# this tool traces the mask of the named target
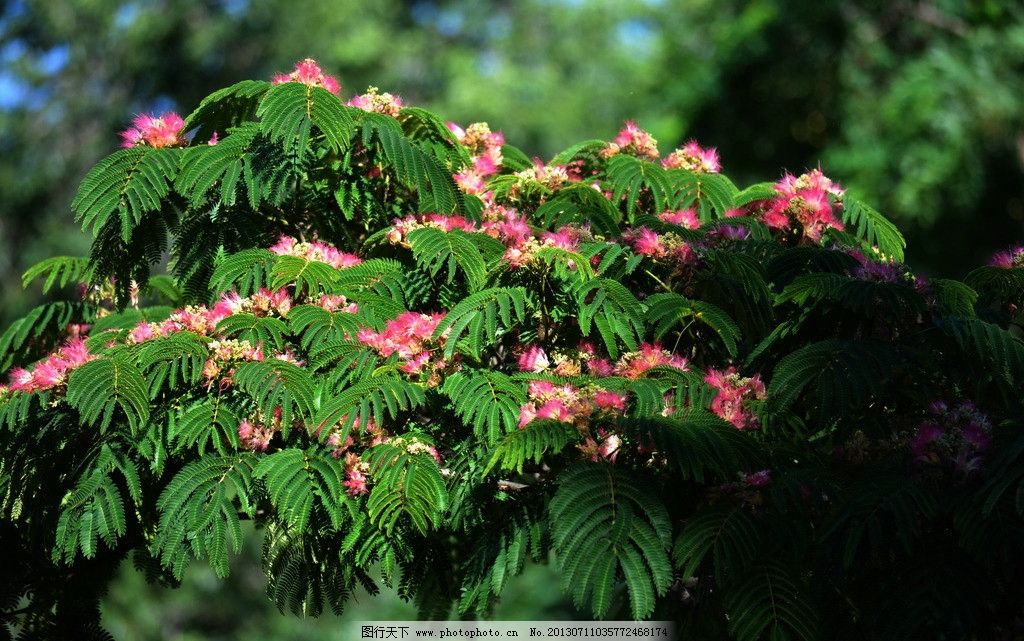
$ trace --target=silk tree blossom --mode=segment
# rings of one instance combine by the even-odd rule
[[[268,250],[277,255],[298,257],[311,261],[323,262],[337,269],[343,269],[360,264],[363,260],[354,254],[340,251],[331,245],[317,241],[307,242],[302,242],[291,236],[282,235],[277,242]]]
[[[597,428],[595,436],[589,436],[580,444],[577,447],[584,456],[593,462],[604,460],[614,464],[618,456],[622,446],[622,441],[619,435],[604,428]]]
[[[94,358],[89,352],[82,337],[76,337],[68,340],[54,352],[38,362],[31,371],[23,368],[15,368],[10,371],[10,384],[8,388],[11,392],[19,392],[30,393],[49,390],[63,385],[72,371]]]
[[[273,427],[255,423],[246,418],[240,422],[237,430],[238,434],[239,440],[243,448],[253,451],[264,452],[267,450],[272,439],[277,430]]]
[[[529,346],[522,354],[519,358],[518,363],[520,371],[539,373],[544,371],[550,367],[550,361],[544,350],[538,346]]]
[[[321,87],[336,95],[340,93],[341,87],[335,76],[324,74],[321,68],[313,58],[307,58],[298,62],[292,72],[288,74],[278,74],[273,77],[271,82],[275,85],[290,82],[298,82],[313,87]]]
[[[402,99],[390,93],[379,93],[379,89],[374,86],[370,86],[365,94],[355,96],[345,103],[348,106],[352,106],[367,112],[378,113],[394,117],[398,116],[403,105]]]
[[[575,253],[579,248],[580,242],[592,239],[592,235],[588,229],[580,227],[566,225],[552,232],[541,232],[539,238],[529,237],[509,245],[503,257],[511,269],[532,266],[537,263],[537,253],[546,248],[556,248]],[[573,269],[573,264],[569,261],[568,266]]]
[[[427,375],[427,385],[432,386],[440,384],[440,375],[449,364],[441,355],[447,336],[447,331],[436,339],[432,336],[445,315],[443,313],[425,314],[414,312],[405,312],[387,323],[383,331],[376,332],[369,328],[361,329],[357,335],[357,340],[373,348],[386,358],[393,354],[397,355],[400,361],[399,369],[409,375]]]
[[[932,403],[925,419],[920,422],[909,441],[909,447],[914,463],[919,466],[943,466],[952,469],[962,476],[969,476],[979,471],[983,467],[985,454],[991,445],[993,427],[990,418],[970,400],[965,400],[951,406],[941,401]]]
[[[656,367],[671,367],[688,372],[688,362],[686,358],[674,354],[665,349],[659,343],[642,343],[637,351],[623,354],[614,367],[613,374],[634,380],[641,378],[650,370]]]
[[[842,199],[845,192],[838,183],[833,182],[817,168],[798,177],[787,174],[773,186],[777,196],[768,202],[763,214],[762,220],[767,226],[779,229],[789,229],[794,219],[801,226],[804,237],[814,241],[819,241],[825,229],[832,228],[843,231],[844,227],[838,216],[843,206]]]
[[[123,148],[129,148],[139,146],[145,146],[160,148],[183,146],[185,142],[183,135],[184,120],[176,112],[166,112],[157,117],[150,114],[139,114],[133,119],[131,127],[120,134]]]
[[[998,252],[992,256],[989,263],[991,266],[1008,269],[1024,267],[1024,246],[1016,246],[1008,250]]]
[[[914,278],[905,266],[894,262],[878,262],[866,260],[851,271],[852,277],[861,281],[898,284],[898,283],[907,284]]]
[[[630,120],[626,122],[613,141],[599,152],[602,157],[608,158],[622,153],[652,160],[657,160],[659,156],[656,139],[648,132],[640,128],[635,121]]]
[[[358,313],[359,309],[358,304],[351,302],[343,295],[338,295],[321,293],[316,300],[310,302],[329,312]]]
[[[743,475],[743,482],[749,486],[757,488],[766,486],[772,482],[772,471],[769,469],[764,469],[753,473]]]
[[[502,132],[492,132],[486,123],[473,123],[464,130],[454,123],[448,121],[447,126],[459,142],[470,152],[471,163],[461,171],[453,174],[453,178],[460,189],[465,193],[473,195],[482,195],[487,191],[486,178],[498,172],[503,164],[502,146],[505,140]]]
[[[565,184],[580,181],[578,165],[573,164],[565,165],[561,164],[547,165],[539,158],[535,158],[533,166],[516,172],[515,176],[521,181],[536,183],[552,191],[556,191],[562,188]],[[516,184],[510,191],[510,198],[522,187]]]
[[[719,173],[721,167],[717,150],[713,148],[702,148],[695,140],[691,140],[681,148],[675,150],[662,161],[662,165],[668,169],[683,169],[696,173]]]
[[[392,226],[387,235],[388,242],[393,245],[400,245],[406,248],[410,247],[408,238],[409,234],[418,229],[425,228],[434,228],[445,232],[449,232],[457,229],[468,232],[475,232],[480,230],[474,223],[459,215],[449,215],[434,213],[424,213],[407,216],[401,219],[394,219]]]
[[[623,239],[627,241],[637,254],[651,258],[657,261],[663,261],[675,263],[681,266],[695,265],[698,257],[692,247],[678,235],[671,232],[660,234],[646,227],[633,228],[623,232]]]
[[[705,382],[718,392],[710,405],[712,412],[731,423],[740,430],[754,430],[760,427],[758,419],[751,407],[752,401],[762,401],[766,399],[766,389],[758,374],[748,378],[740,376],[735,366],[722,371],[710,368],[705,377]]]
[[[668,210],[658,215],[659,219],[665,222],[683,227],[690,230],[694,230],[701,227],[701,222],[695,209],[690,208],[675,211]]]
[[[369,465],[361,460],[358,454],[350,452],[345,455],[344,463],[346,479],[343,483],[349,496],[355,497],[369,493],[367,474],[369,473]]]

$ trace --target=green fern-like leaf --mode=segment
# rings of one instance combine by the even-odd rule
[[[456,413],[466,424],[472,426],[475,436],[487,444],[493,444],[504,434],[512,432],[517,426],[520,408],[527,400],[524,389],[506,375],[500,372],[488,370],[457,372],[446,377],[440,389],[449,398]]]
[[[354,337],[366,324],[364,314],[355,314],[343,311],[332,312],[315,305],[299,305],[292,308],[288,314],[288,326],[292,333],[300,337],[300,345],[307,350],[313,350],[334,342],[343,341],[348,337]]]
[[[1024,379],[1024,342],[999,326],[979,319],[946,318],[938,324],[947,335],[951,336],[963,352],[972,358],[969,359],[983,365],[977,373],[986,379],[991,378],[1004,385],[1012,386]]]
[[[460,230],[447,232],[434,228],[424,227],[409,233],[409,240],[415,260],[432,274],[436,276],[443,267],[447,270],[447,282],[451,283],[460,270],[464,275],[471,291],[476,291],[482,286],[486,278],[486,264],[480,250],[467,233]]]
[[[295,141],[307,138],[314,126],[323,134],[329,146],[337,152],[347,147],[355,129],[355,120],[349,109],[342,104],[339,98],[325,89],[296,82],[287,82],[271,87],[266,93],[259,105],[256,114],[260,119],[262,132],[274,141],[284,141],[287,149]]]
[[[876,246],[886,256],[900,262],[904,261],[904,250],[906,242],[896,226],[877,211],[862,201],[847,195],[844,199],[842,213],[843,222],[854,231],[857,237],[865,242],[870,246]]]
[[[732,478],[737,470],[752,468],[756,459],[755,449],[751,440],[731,424],[705,410],[692,409],[677,417],[659,417],[654,411],[643,417],[618,419],[617,425],[627,434],[632,435],[640,442],[648,442],[665,455],[669,466],[678,472],[682,478],[704,483],[711,476],[725,481]]]
[[[143,343],[139,350],[137,362],[146,375],[151,399],[155,399],[165,385],[171,388],[198,382],[202,374],[202,369],[209,354],[207,343],[204,339],[191,332],[178,332],[167,336],[155,338]]]
[[[964,282],[979,293],[997,300],[1013,303],[1019,305],[1024,304],[1024,268],[1005,268],[988,265],[973,269],[964,279]]]
[[[597,139],[590,139],[575,144],[556,154],[552,159],[550,165],[564,165],[569,163],[581,156],[589,154],[595,154],[608,145],[605,141]]]
[[[168,439],[174,444],[177,452],[196,446],[202,456],[209,448],[223,455],[228,455],[241,448],[237,433],[240,420],[236,410],[219,393],[202,399],[188,406],[178,414],[171,416],[168,421]]]
[[[673,545],[673,558],[683,577],[696,576],[698,569],[706,559],[710,558],[716,583],[721,587],[736,578],[757,555],[761,534],[756,522],[743,504],[713,506],[703,509],[687,519],[685,526]]]
[[[672,580],[672,571],[667,551],[671,535],[671,527],[667,511],[657,496],[640,477],[626,469],[604,464],[579,464],[558,477],[558,488],[549,505],[552,533],[561,574],[562,589],[581,607],[589,604],[595,617],[604,617],[610,610],[617,581],[621,576],[628,592],[633,616],[640,620],[653,613],[656,598],[666,592]]]
[[[120,408],[127,419],[132,433],[137,432],[150,416],[149,390],[146,380],[136,366],[122,357],[100,357],[77,368],[68,378],[67,402],[77,409],[85,422],[92,424],[100,423],[100,430],[105,431],[113,419],[115,408]]]
[[[614,202],[625,201],[628,220],[632,221],[637,215],[638,207],[646,195],[653,202],[653,210],[645,213],[658,214],[667,208],[673,189],[672,183],[666,170],[658,164],[623,154],[612,157],[607,166],[607,175],[613,194]]]
[[[416,107],[403,107],[400,111],[397,119],[401,123],[402,129],[407,138],[415,142],[421,147],[427,147],[439,161],[444,162],[449,169],[456,169],[470,164],[471,160],[468,150],[462,146],[440,117],[424,109]]]
[[[400,412],[413,409],[425,402],[426,398],[422,388],[411,383],[406,379],[387,374],[380,374],[360,381],[325,400],[313,421],[314,431],[325,439],[329,433],[329,428],[336,425],[343,420],[341,438],[343,443],[350,429],[364,429],[371,419],[378,425],[384,424],[385,417],[396,418]]]
[[[447,333],[445,357],[450,359],[463,335],[467,333],[468,352],[478,359],[482,349],[486,346],[496,344],[501,334],[511,329],[516,322],[525,321],[526,293],[522,287],[508,288],[496,287],[477,292],[465,298],[452,308],[435,330],[434,337],[438,338]]]
[[[620,339],[630,351],[636,350],[644,331],[643,313],[645,308],[626,287],[617,281],[606,278],[595,278],[576,288],[574,295],[580,306],[578,316],[579,326],[584,335],[591,336],[591,327],[596,327],[610,355],[615,358],[619,355],[618,343]]]
[[[504,436],[495,448],[484,474],[489,473],[495,466],[503,470],[515,470],[522,474],[524,463],[529,460],[539,463],[545,454],[556,454],[567,446],[580,438],[580,434],[572,424],[545,420],[534,420],[521,429],[511,431]]]
[[[348,503],[344,490],[345,471],[343,464],[321,448],[300,449],[290,448],[275,453],[262,459],[255,469],[253,476],[264,479],[270,498],[280,519],[294,528],[297,533],[307,531],[315,503],[325,512],[334,529],[340,529],[345,521]]]
[[[15,321],[0,335],[0,371],[6,371],[16,363],[23,362],[23,357],[33,351],[33,343],[40,339],[45,339],[51,345],[70,322],[87,322],[92,320],[93,313],[84,303],[59,301],[37,306],[22,318]]]
[[[248,296],[269,283],[271,269],[278,258],[275,254],[265,249],[250,249],[238,252],[219,261],[210,279],[210,284],[214,292],[224,292],[235,287],[241,296]]]
[[[350,566],[331,560],[327,550],[333,550],[334,546],[325,543],[324,539],[308,532],[298,532],[291,528],[271,524],[264,539],[263,556],[264,571],[267,577],[267,594],[281,612],[290,612],[296,616],[315,617],[323,613],[325,604],[329,605],[334,614],[340,616],[351,593],[354,581]]]
[[[404,440],[375,446],[364,454],[364,459],[369,465],[373,488],[367,501],[366,508],[372,522],[387,532],[392,532],[403,515],[408,516],[415,529],[423,535],[439,525],[448,500],[448,494],[437,464],[428,453],[409,454]]]
[[[244,80],[216,91],[204,98],[193,112],[186,117],[183,132],[198,128],[195,134],[195,140],[206,141],[215,133],[222,134],[230,129],[254,118],[260,101],[270,87],[270,83],[260,80]]]
[[[217,331],[228,337],[233,337],[243,340],[247,340],[254,345],[262,343],[266,348],[283,349],[285,342],[284,336],[288,334],[289,329],[285,322],[278,318],[271,316],[259,317],[249,313],[238,313],[227,317],[218,323]]]
[[[736,199],[739,192],[735,185],[725,175],[713,173],[695,173],[682,170],[673,170],[668,175],[674,181],[675,188],[671,203],[674,208],[696,207],[701,220],[706,221],[724,217],[726,211],[734,208]]]
[[[813,414],[823,427],[843,417],[849,407],[865,407],[871,397],[878,393],[882,385],[894,372],[899,362],[899,352],[889,344],[877,342],[830,339],[807,345],[784,357],[775,368],[768,392],[770,409],[775,411],[787,408],[810,386],[813,395],[811,401]]]
[[[733,198],[733,207],[740,208],[755,202],[767,200],[774,198],[778,195],[774,187],[774,183],[768,182],[762,182],[751,185],[736,193]]]
[[[145,214],[162,208],[169,194],[177,168],[180,150],[145,147],[135,147],[115,152],[99,163],[83,180],[71,205],[77,221],[95,237],[115,213],[120,219],[120,238],[125,242],[130,241],[135,226],[139,224]]]
[[[275,410],[280,409],[281,414],[282,436],[287,439],[294,417],[311,417],[314,412],[316,393],[316,387],[312,378],[308,371],[292,363],[278,359],[269,359],[264,361],[242,363],[236,366],[233,378],[236,386],[251,397],[265,417],[275,415]]]
[[[253,512],[253,469],[256,458],[247,452],[233,456],[207,455],[187,465],[174,476],[160,495],[156,505],[160,513],[158,529],[152,544],[153,551],[160,556],[163,565],[171,570],[177,578],[181,578],[190,557],[207,558],[218,577],[225,577],[229,574],[228,551],[239,552],[243,539],[238,510],[249,514]]]
[[[271,288],[278,289],[294,283],[294,294],[298,295],[304,293],[311,296],[325,291],[329,291],[338,278],[338,270],[325,263],[294,256],[280,256],[274,264],[271,270]]]
[[[772,561],[751,570],[746,580],[726,594],[726,601],[730,631],[738,641],[756,641],[767,638],[773,641],[786,641],[790,640],[809,641],[817,638],[817,613],[800,578],[781,561]]]
[[[693,301],[677,294],[664,293],[654,295],[645,300],[648,307],[647,317],[655,324],[655,337],[660,339],[678,324],[690,318],[698,320],[707,325],[719,335],[730,355],[735,357],[738,351],[737,344],[741,337],[740,329],[728,314],[716,306],[702,301]]]
[[[432,155],[425,152],[416,144],[406,138],[397,122],[390,118],[376,114],[369,114],[365,119],[362,138],[363,144],[368,146],[376,143],[388,164],[395,172],[399,181],[416,190],[418,199],[417,210],[422,211],[434,211],[442,213],[451,213],[463,211],[464,205],[462,196],[451,176],[451,172]]]
[[[256,184],[251,153],[260,131],[256,124],[250,123],[235,129],[214,146],[196,146],[185,151],[175,185],[176,190],[187,197],[193,207],[199,206],[213,189],[219,185],[216,195],[223,204],[233,206],[238,199],[238,188],[245,185],[247,202],[253,208],[257,207],[261,199],[261,191]]]
[[[119,538],[124,536],[127,530],[127,516],[125,508],[125,499],[110,473],[117,471],[124,480],[130,498],[136,506],[142,499],[141,484],[133,462],[104,444],[97,457],[61,503],[61,511],[57,526],[56,543],[52,552],[53,560],[72,564],[78,550],[86,558],[94,558],[100,539],[109,548],[114,549]]]
[[[534,212],[533,217],[539,226],[546,228],[556,228],[568,224],[582,225],[588,223],[592,224],[596,232],[609,236],[618,235],[621,221],[621,214],[611,202],[600,193],[587,185],[581,183],[567,186],[558,191],[555,196],[543,204]]]
[[[40,277],[45,277],[42,287],[42,293],[47,293],[55,287],[64,287],[69,283],[89,283],[92,276],[92,268],[87,257],[55,256],[39,262],[27,269],[22,276],[22,286],[27,288],[30,283]]]

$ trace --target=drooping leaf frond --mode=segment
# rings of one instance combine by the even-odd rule
[[[160,512],[159,531],[152,543],[153,551],[160,556],[162,564],[180,578],[190,557],[200,558],[207,557],[217,576],[224,577],[229,573],[228,554],[241,550],[242,538],[239,511],[252,512],[254,456],[244,453],[231,456],[224,456],[208,454],[183,467],[165,487],[156,504]]]
[[[666,592],[673,577],[667,550],[670,543],[671,528],[667,511],[662,503],[638,475],[614,466],[580,464],[560,475],[558,488],[549,505],[553,538],[562,578],[561,587],[581,607],[588,606],[597,618],[610,612],[618,580],[625,583],[633,617],[643,619],[654,611],[656,598]]]
[[[146,147],[136,147],[116,152],[100,163],[85,177],[71,205],[77,221],[95,236],[114,214],[119,218],[120,237],[125,243],[130,240],[135,227],[141,222],[144,214],[161,209],[168,196],[177,170],[179,151],[174,149],[157,149]]]

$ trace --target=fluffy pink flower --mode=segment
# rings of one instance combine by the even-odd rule
[[[731,423],[740,430],[756,429],[760,426],[757,417],[749,408],[749,401],[766,399],[766,389],[758,374],[747,378],[740,376],[734,366],[724,371],[709,369],[705,377],[705,382],[718,391],[711,404],[712,412]]]
[[[365,94],[359,95],[352,98],[345,104],[369,112],[384,114],[394,117],[398,116],[403,105],[402,99],[399,97],[386,92],[380,94],[378,88],[370,86]]]
[[[9,374],[11,391],[19,391],[29,393],[33,392],[36,388],[33,378],[33,373],[23,368],[13,368]]]
[[[772,479],[772,473],[770,469],[765,469],[744,476],[744,482],[751,487],[763,487],[769,484]]]
[[[659,218],[663,221],[673,224],[678,225],[691,230],[697,229],[702,225],[695,209],[689,208],[675,211],[668,210],[660,214]]]
[[[623,393],[605,390],[599,390],[594,395],[594,403],[598,408],[607,410],[624,411],[626,407],[626,395]]]
[[[696,141],[692,140],[681,148],[674,151],[662,162],[663,166],[670,169],[683,169],[697,173],[718,173],[720,169],[720,162],[716,148],[702,148]]]
[[[240,423],[238,429],[238,434],[242,447],[250,450],[263,452],[267,450],[275,432],[273,427],[265,426],[254,424],[247,419],[243,419]]]
[[[336,95],[340,93],[341,88],[336,78],[332,76],[324,74],[317,62],[311,58],[307,58],[297,63],[294,70],[289,74],[277,74],[272,79],[272,84],[280,84],[288,82],[299,82],[311,86],[319,86]]]
[[[365,475],[358,468],[353,468],[346,471],[346,479],[343,483],[349,496],[355,497],[369,493]]]
[[[132,122],[132,127],[121,133],[122,141],[122,147],[128,148],[140,145],[146,145],[156,148],[179,146],[184,144],[182,133],[184,122],[180,115],[173,112],[166,112],[157,117],[149,114],[138,114]]]
[[[989,264],[992,266],[1007,269],[1016,268],[1024,266],[1024,246],[1017,246],[1008,250],[998,252],[991,257]]]
[[[820,240],[824,230],[831,227],[842,231],[844,227],[837,214],[842,208],[842,198],[845,192],[839,185],[827,177],[817,168],[798,177],[787,173],[783,178],[774,185],[777,196],[768,202],[762,216],[763,222],[770,227],[788,230],[791,218],[801,225],[806,238],[816,241]]]
[[[550,361],[543,349],[537,346],[531,346],[521,355],[518,362],[520,371],[537,373],[542,372],[550,366]]]
[[[655,258],[659,258],[665,256],[666,252],[666,248],[658,234],[646,227],[641,227],[636,229],[624,236],[631,244],[634,250],[638,254]]]
[[[518,427],[521,429],[534,420],[537,416],[537,409],[535,403],[527,403],[521,406]]]
[[[562,401],[558,399],[552,399],[547,401],[537,409],[537,417],[541,419],[546,419],[565,422],[571,421],[572,416],[568,409]]]
[[[650,133],[640,128],[635,121],[627,121],[612,142],[600,152],[602,156],[608,157],[623,153],[655,160],[660,156],[657,148],[657,142]]]
[[[688,364],[687,359],[680,357],[669,352],[656,343],[642,343],[638,351],[624,354],[614,368],[615,374],[632,379],[640,378],[650,369],[660,366],[667,366],[686,371]]]

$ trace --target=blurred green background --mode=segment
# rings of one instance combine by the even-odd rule
[[[13,0],[0,9],[0,327],[39,301],[19,285],[25,267],[51,254],[86,254],[90,240],[73,225],[68,206],[78,182],[91,165],[119,144],[117,134],[137,112],[174,109],[187,114],[208,92],[244,78],[267,78],[309,55],[341,79],[345,97],[375,85],[459,122],[487,121],[528,153],[546,157],[580,138],[612,138],[625,119],[635,119],[657,137],[663,154],[691,137],[719,149],[726,173],[741,183],[773,179],[817,165],[898,222],[909,238],[908,263],[924,274],[958,277],[996,250],[1024,239],[1024,4],[1016,0],[842,0],[464,0],[460,1],[274,0]],[[254,554],[246,554],[230,582],[220,583],[199,568],[175,593],[151,588],[127,566],[108,598],[105,617],[118,639],[199,638],[236,639],[257,630],[262,638],[328,638],[338,621],[301,622],[277,615],[264,599]],[[549,571],[539,567],[518,582],[499,615],[509,618],[570,617]],[[345,618],[412,617],[412,609],[393,597],[366,599]]]

